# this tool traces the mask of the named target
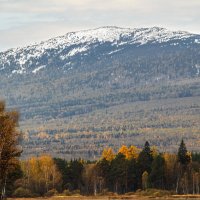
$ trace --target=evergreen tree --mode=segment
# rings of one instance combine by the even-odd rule
[[[54,161],[58,169],[61,174],[63,182],[62,180],[62,190],[66,189],[67,187],[67,183],[69,182],[68,173],[69,173],[67,169],[68,165],[68,162],[66,160],[59,158],[54,158]]]
[[[102,177],[104,181],[106,188],[112,189],[110,188],[112,188],[112,184],[110,182],[110,161],[109,161],[105,158],[101,159],[97,164],[97,166],[98,176]]]
[[[110,174],[110,182],[112,182],[114,187],[113,189],[115,189],[112,191],[119,193],[123,193],[127,191],[127,184],[128,174],[127,167],[128,169],[127,163],[128,165],[126,158],[125,160],[125,156],[121,153],[118,153],[115,158],[111,161]]]
[[[162,155],[160,153],[154,160],[152,164],[152,170],[149,176],[149,182],[151,187],[155,188],[159,188],[164,189],[165,177],[165,161]]]
[[[148,140],[145,144],[145,145],[143,149],[140,153],[138,159],[138,165],[139,169],[142,173],[141,174],[145,171],[147,171],[149,174],[151,170],[151,166],[153,159],[152,153],[150,147]]]
[[[70,180],[69,184],[70,188],[68,189],[72,190],[76,190],[81,188],[82,180],[82,173],[84,168],[83,166],[83,162],[82,164],[81,160],[72,160],[74,161],[70,161],[68,168],[69,172],[69,180]]]
[[[182,140],[178,150],[178,159],[177,174],[176,191],[178,193],[188,193],[188,187],[189,175],[188,177],[189,171],[188,171],[189,169],[188,164],[189,164],[191,160],[191,156],[187,150],[186,146],[183,140],[182,138]]]
[[[137,174],[139,181],[138,179],[138,183],[140,187],[142,186],[142,182],[141,177],[142,179],[142,174],[146,171],[149,175],[151,171],[151,166],[153,159],[152,153],[150,147],[148,140],[145,144],[144,148],[143,149],[140,153],[138,157],[138,168],[137,166],[138,170]]]
[[[188,152],[185,144],[183,140],[184,139],[182,139],[178,152],[178,160],[182,165],[186,165],[191,161],[191,157]]]
[[[128,191],[135,191],[137,188],[137,176],[136,178],[137,169],[136,160],[133,158],[127,161],[128,163],[128,181],[127,179],[128,185]]]

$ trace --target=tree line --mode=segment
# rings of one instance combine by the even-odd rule
[[[104,149],[102,156],[98,161],[86,161],[81,159],[77,159],[68,161],[60,158],[53,158],[48,155],[42,155],[38,157],[34,157],[21,161],[18,166],[12,173],[12,179],[16,179],[9,186],[7,194],[16,197],[28,197],[49,196],[58,194],[67,195],[79,194],[86,195],[93,195],[113,193],[122,194],[130,192],[134,192],[140,189],[145,190],[149,188],[153,188],[172,191],[179,194],[199,194],[200,190],[200,154],[188,152],[183,140],[182,140],[177,154],[163,153],[159,153],[155,147],[151,147],[147,141],[142,149],[138,149],[137,147],[133,146],[128,147],[123,145],[116,154],[111,148]]]
[[[6,196],[23,197],[49,196],[58,194],[69,195],[77,194],[90,195],[107,194],[110,192],[121,194],[137,191],[139,189],[145,190],[149,188],[155,188],[165,190],[173,191],[180,194],[199,194],[200,190],[200,153],[194,153],[188,152],[185,144],[182,139],[177,153],[160,153],[153,145],[152,148],[147,140],[142,150],[133,145],[128,147],[123,144],[116,154],[112,148],[105,148],[100,159],[96,161],[87,161],[82,159],[66,160],[59,158],[53,158],[49,155],[43,155],[30,158],[26,160],[18,160],[22,151],[20,144],[21,135],[18,129],[18,114],[14,111],[5,111],[5,103],[0,103],[0,188],[1,200]]]

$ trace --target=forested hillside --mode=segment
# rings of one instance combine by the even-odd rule
[[[99,157],[104,147],[111,146],[117,149],[123,144],[136,144],[141,147],[145,139],[165,151],[174,151],[180,138],[184,138],[188,144],[188,149],[195,151],[199,150],[200,86],[200,36],[180,31],[171,31],[158,27],[139,29],[123,29],[115,27],[103,27],[98,29],[69,33],[64,36],[55,38],[39,44],[22,48],[13,49],[0,53],[0,98],[6,100],[10,108],[19,108],[21,115],[20,126],[25,133],[24,138],[24,151],[23,156],[42,153],[49,153],[64,158],[81,157],[95,159]]]

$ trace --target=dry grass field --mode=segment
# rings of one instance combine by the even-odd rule
[[[124,196],[86,196],[69,196],[59,197],[41,198],[25,198],[27,199],[21,198],[13,198],[12,200],[48,200],[149,200],[147,199],[155,200],[153,199],[160,200],[195,200],[199,199],[200,200],[200,195],[178,195],[166,196],[160,197],[146,196],[132,195],[128,196],[122,195]]]

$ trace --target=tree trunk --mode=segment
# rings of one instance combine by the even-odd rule
[[[3,184],[1,194],[0,200],[1,198],[1,200],[6,199],[6,190],[7,178],[7,174],[6,172],[5,177],[3,181]]]
[[[179,177],[177,178],[176,189],[176,193],[178,193],[179,183]]]

